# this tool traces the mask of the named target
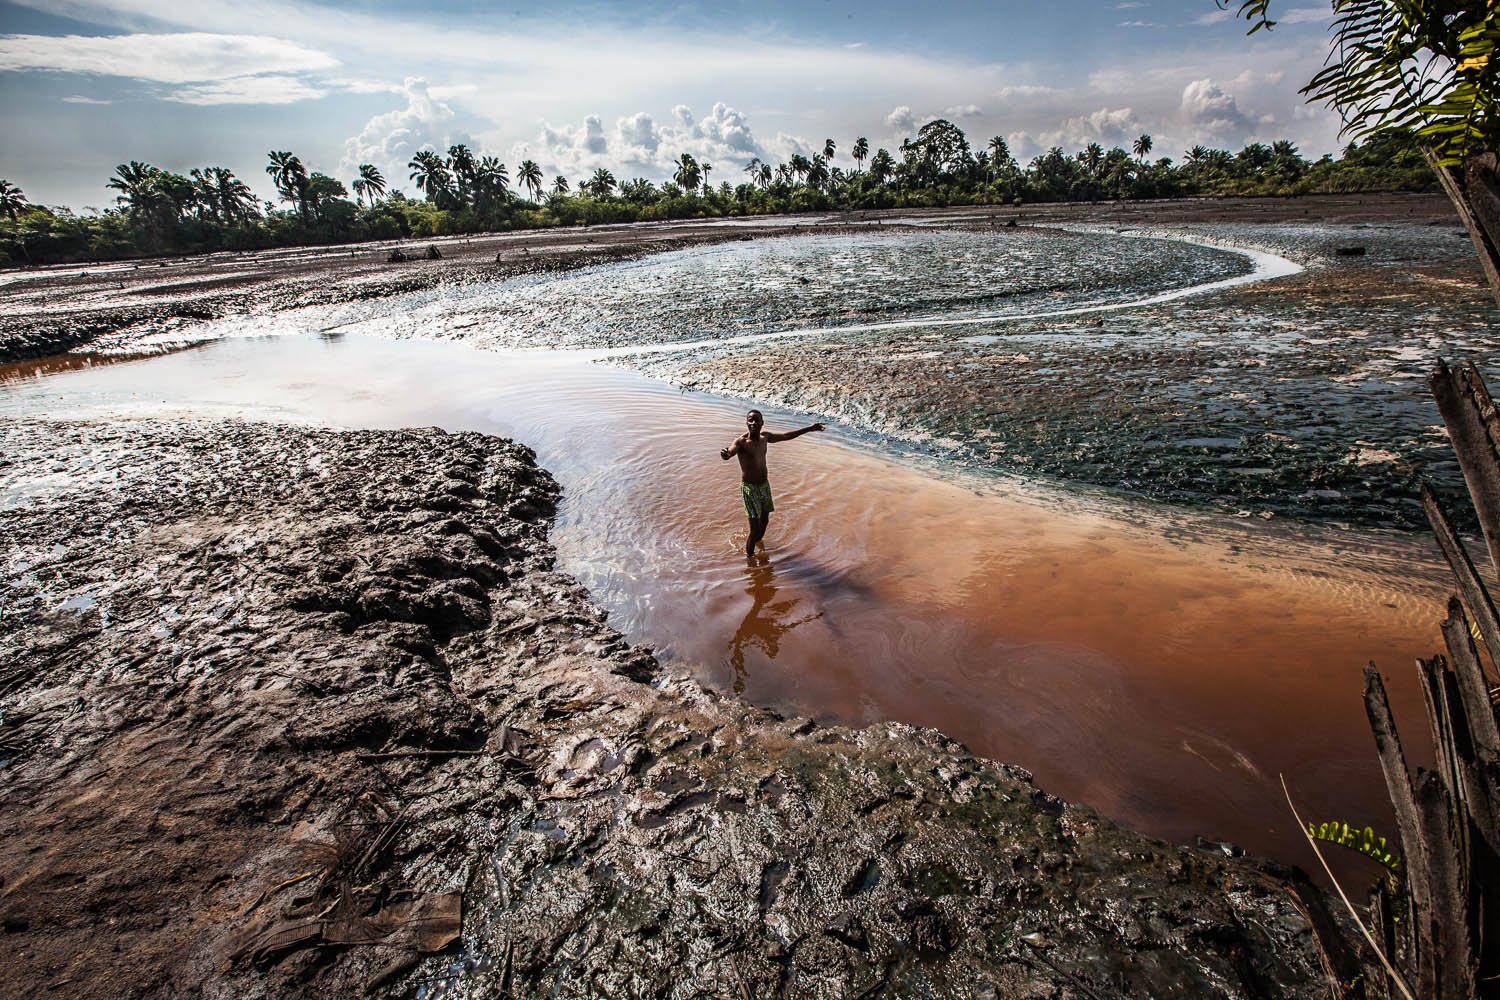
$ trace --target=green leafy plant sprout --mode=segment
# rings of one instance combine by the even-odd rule
[[[1314,825],[1307,823],[1307,834],[1314,839],[1352,849],[1376,861],[1395,873],[1402,872],[1402,862],[1399,855],[1387,849],[1387,838],[1377,835],[1371,827],[1366,826],[1362,829],[1353,828],[1346,822],[1335,820]]]
[[[1373,933],[1351,903],[1317,845],[1318,840],[1313,833],[1317,828],[1303,820],[1292,799],[1284,775],[1278,775],[1289,809],[1338,894],[1346,909],[1397,989],[1406,1000],[1415,1000],[1410,989],[1377,943]]]

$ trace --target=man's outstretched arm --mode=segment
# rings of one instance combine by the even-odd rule
[[[719,453],[722,460],[726,461],[737,454],[739,452],[741,441],[737,438],[730,446],[721,449]]]
[[[805,427],[793,431],[780,433],[770,432],[762,432],[762,437],[769,442],[776,442],[789,440],[810,432],[820,432],[825,430],[825,425],[819,421]]]

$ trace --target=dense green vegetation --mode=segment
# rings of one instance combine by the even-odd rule
[[[1128,150],[1092,144],[1071,156],[1056,146],[1022,167],[998,135],[977,151],[960,128],[941,118],[926,124],[894,154],[859,137],[851,148],[855,170],[832,166],[837,146],[830,138],[814,156],[795,155],[775,167],[756,158],[743,168],[744,181],[710,184],[714,166],[682,153],[672,180],[657,184],[640,177],[621,183],[603,167],[574,186],[561,175],[548,184],[536,162],[524,160],[512,179],[504,164],[459,144],[442,156],[430,149],[417,153],[408,166],[421,201],[393,191],[375,166],[362,165],[348,188],[335,178],[308,170],[291,151],[271,151],[266,168],[281,201],[260,204],[249,187],[225,167],[210,166],[181,175],[136,161],[120,165],[107,186],[118,193],[116,208],[88,215],[30,205],[19,187],[0,180],[0,258],[15,263],[52,263],[469,233],[521,228],[815,211],[1231,195],[1270,196],[1363,191],[1436,190],[1437,182],[1414,141],[1400,132],[1380,133],[1334,157],[1308,162],[1290,142],[1251,143],[1237,153],[1195,145],[1178,163],[1167,157],[1151,159],[1152,137],[1141,135]]]

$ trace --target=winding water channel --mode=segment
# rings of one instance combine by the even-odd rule
[[[1011,310],[1108,308],[1118,298],[1177,294],[1187,285],[1251,278],[1264,263],[1217,249],[1155,241],[1148,254],[1113,246],[1078,257],[1072,236],[1021,242],[987,258],[953,233],[912,237],[908,257],[889,257],[890,242],[768,241],[577,274],[211,323],[204,346],[147,360],[44,373],[19,371],[0,385],[0,415],[224,417],[375,428],[431,425],[499,434],[527,442],[566,489],[555,537],[563,567],[580,577],[631,639],[652,645],[671,670],[692,673],[711,687],[789,712],[854,722],[894,719],[939,727],[981,753],[1028,767],[1046,789],[1164,838],[1210,835],[1300,862],[1303,846],[1280,798],[1279,772],[1317,815],[1382,818],[1388,814],[1359,699],[1359,667],[1373,658],[1386,669],[1400,718],[1422,711],[1409,663],[1437,648],[1444,585],[1433,546],[1422,537],[1226,518],[967,472],[892,451],[882,439],[843,427],[771,447],[776,503],[766,560],[746,565],[736,469],[716,454],[741,429],[745,402],[686,392],[596,360],[642,348],[833,325],[993,316]],[[811,416],[763,407],[772,430],[806,423]],[[1057,263],[1069,253],[1082,262],[1057,281]],[[911,273],[954,277],[917,288]],[[524,342],[556,346],[548,351],[509,349]]]

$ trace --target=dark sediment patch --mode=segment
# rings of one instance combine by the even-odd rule
[[[736,229],[684,225],[672,227],[618,227],[545,231],[442,240],[438,258],[427,258],[425,239],[405,243],[406,261],[391,262],[392,243],[299,249],[38,269],[0,286],[0,363],[57,355],[111,334],[125,341],[211,319],[386,297],[446,286],[565,271],[740,238]]]
[[[790,233],[901,224],[992,230],[1012,224],[1037,225],[1081,223],[1136,227],[1192,225],[1334,223],[1347,226],[1395,223],[1452,225],[1453,209],[1442,195],[1382,194],[1291,198],[1201,198],[1138,202],[1080,203],[814,214],[757,219],[748,227],[731,220],[560,229],[347,246],[314,247],[29,269],[12,281],[0,283],[0,362],[30,359],[66,351],[113,333],[125,341],[200,321],[312,305],[326,305],[470,283],[577,269],[669,250]],[[441,260],[421,259],[429,242],[440,247]],[[409,260],[390,264],[392,247],[402,248]]]
[[[1217,848],[1174,847],[1133,834],[1039,791],[1022,770],[973,758],[937,732],[890,724],[857,731],[780,718],[659,675],[651,657],[614,634],[575,582],[555,572],[546,533],[557,489],[523,447],[472,433],[314,431],[249,423],[1,423],[0,512],[6,600],[0,626],[1,855],[2,991],[16,994],[50,986],[77,997],[409,994],[417,984],[462,995],[729,993],[741,995],[1093,995],[1322,997],[1327,989],[1303,905],[1317,894],[1283,886],[1284,873]],[[437,909],[464,893],[459,941],[412,916]],[[417,965],[422,947],[450,949]]]
[[[864,332],[823,331],[807,337],[627,359],[628,363],[684,386],[807,410],[907,442],[913,447],[971,467],[1032,475],[1234,512],[1407,529],[1426,527],[1416,493],[1423,478],[1448,497],[1460,497],[1464,486],[1425,385],[1426,373],[1438,356],[1473,360],[1483,368],[1500,365],[1491,299],[1458,227],[1393,224],[1355,228],[1370,252],[1357,258],[1336,258],[1352,227],[1320,223],[1314,226],[1189,227],[1182,232],[1287,253],[1309,265],[1299,274],[1163,303],[1076,316],[945,327],[914,326]]]

